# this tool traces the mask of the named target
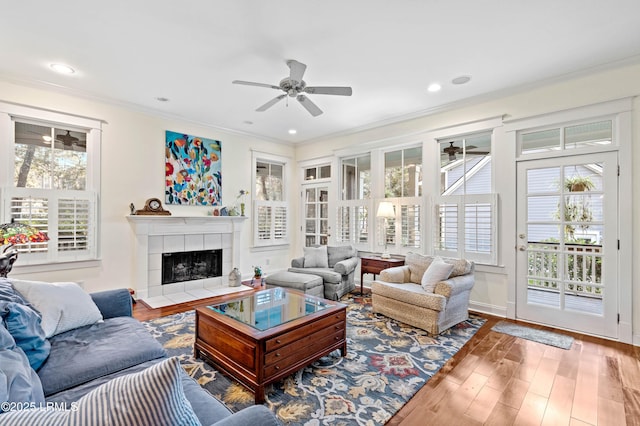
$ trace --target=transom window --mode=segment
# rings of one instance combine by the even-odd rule
[[[519,133],[519,142],[521,154],[530,154],[590,147],[599,147],[612,144],[613,130],[613,120],[600,120],[586,123],[555,127],[530,131],[524,131]]]

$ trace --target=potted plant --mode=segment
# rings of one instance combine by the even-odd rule
[[[254,272],[254,277],[255,279],[259,279],[261,278],[263,273],[261,267],[259,266],[253,266]]]
[[[578,175],[565,178],[564,185],[565,189],[571,192],[577,192],[588,191],[594,189],[595,185],[589,176],[584,177],[579,175]]]

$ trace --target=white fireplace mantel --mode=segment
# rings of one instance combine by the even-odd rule
[[[228,275],[233,266],[238,266],[240,258],[241,232],[246,217],[240,216],[177,216],[131,215],[126,217],[131,225],[136,237],[135,250],[135,285],[139,298],[144,298],[186,291],[191,288],[222,287],[228,285]],[[200,250],[205,249],[223,249],[223,266],[222,277],[205,282],[187,282],[162,286],[159,282],[159,263],[162,252]]]

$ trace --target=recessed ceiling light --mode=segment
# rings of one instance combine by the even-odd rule
[[[76,72],[73,68],[69,66],[64,64],[55,63],[50,65],[50,68],[55,71],[62,74],[72,74]]]
[[[291,129],[287,132],[292,135],[293,135],[297,133],[297,130],[295,129]]]
[[[253,123],[252,121],[246,120],[242,122],[247,125],[252,125]]]
[[[47,135],[43,135],[42,138],[44,141],[49,142],[52,140],[52,137]]]
[[[437,83],[433,83],[429,85],[427,90],[430,92],[437,92],[441,90],[441,85]]]
[[[456,85],[460,85],[468,83],[471,79],[471,76],[465,75],[461,76],[459,76],[453,79],[451,82]]]
[[[160,102],[167,102],[171,99],[164,97],[156,97],[155,99]]]

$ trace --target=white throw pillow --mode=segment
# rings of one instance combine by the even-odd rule
[[[328,268],[328,261],[327,246],[322,246],[318,247],[303,247],[304,255],[304,268]]]
[[[433,293],[436,285],[438,282],[448,279],[454,267],[454,265],[446,263],[440,257],[436,257],[427,269],[424,274],[421,281],[421,285],[424,290],[429,293]]]
[[[75,328],[96,323],[102,320],[102,315],[90,296],[78,284],[71,282],[65,282],[49,283],[45,282],[16,280],[11,279],[10,281],[15,289],[41,313],[42,319],[41,325],[47,338]]]

